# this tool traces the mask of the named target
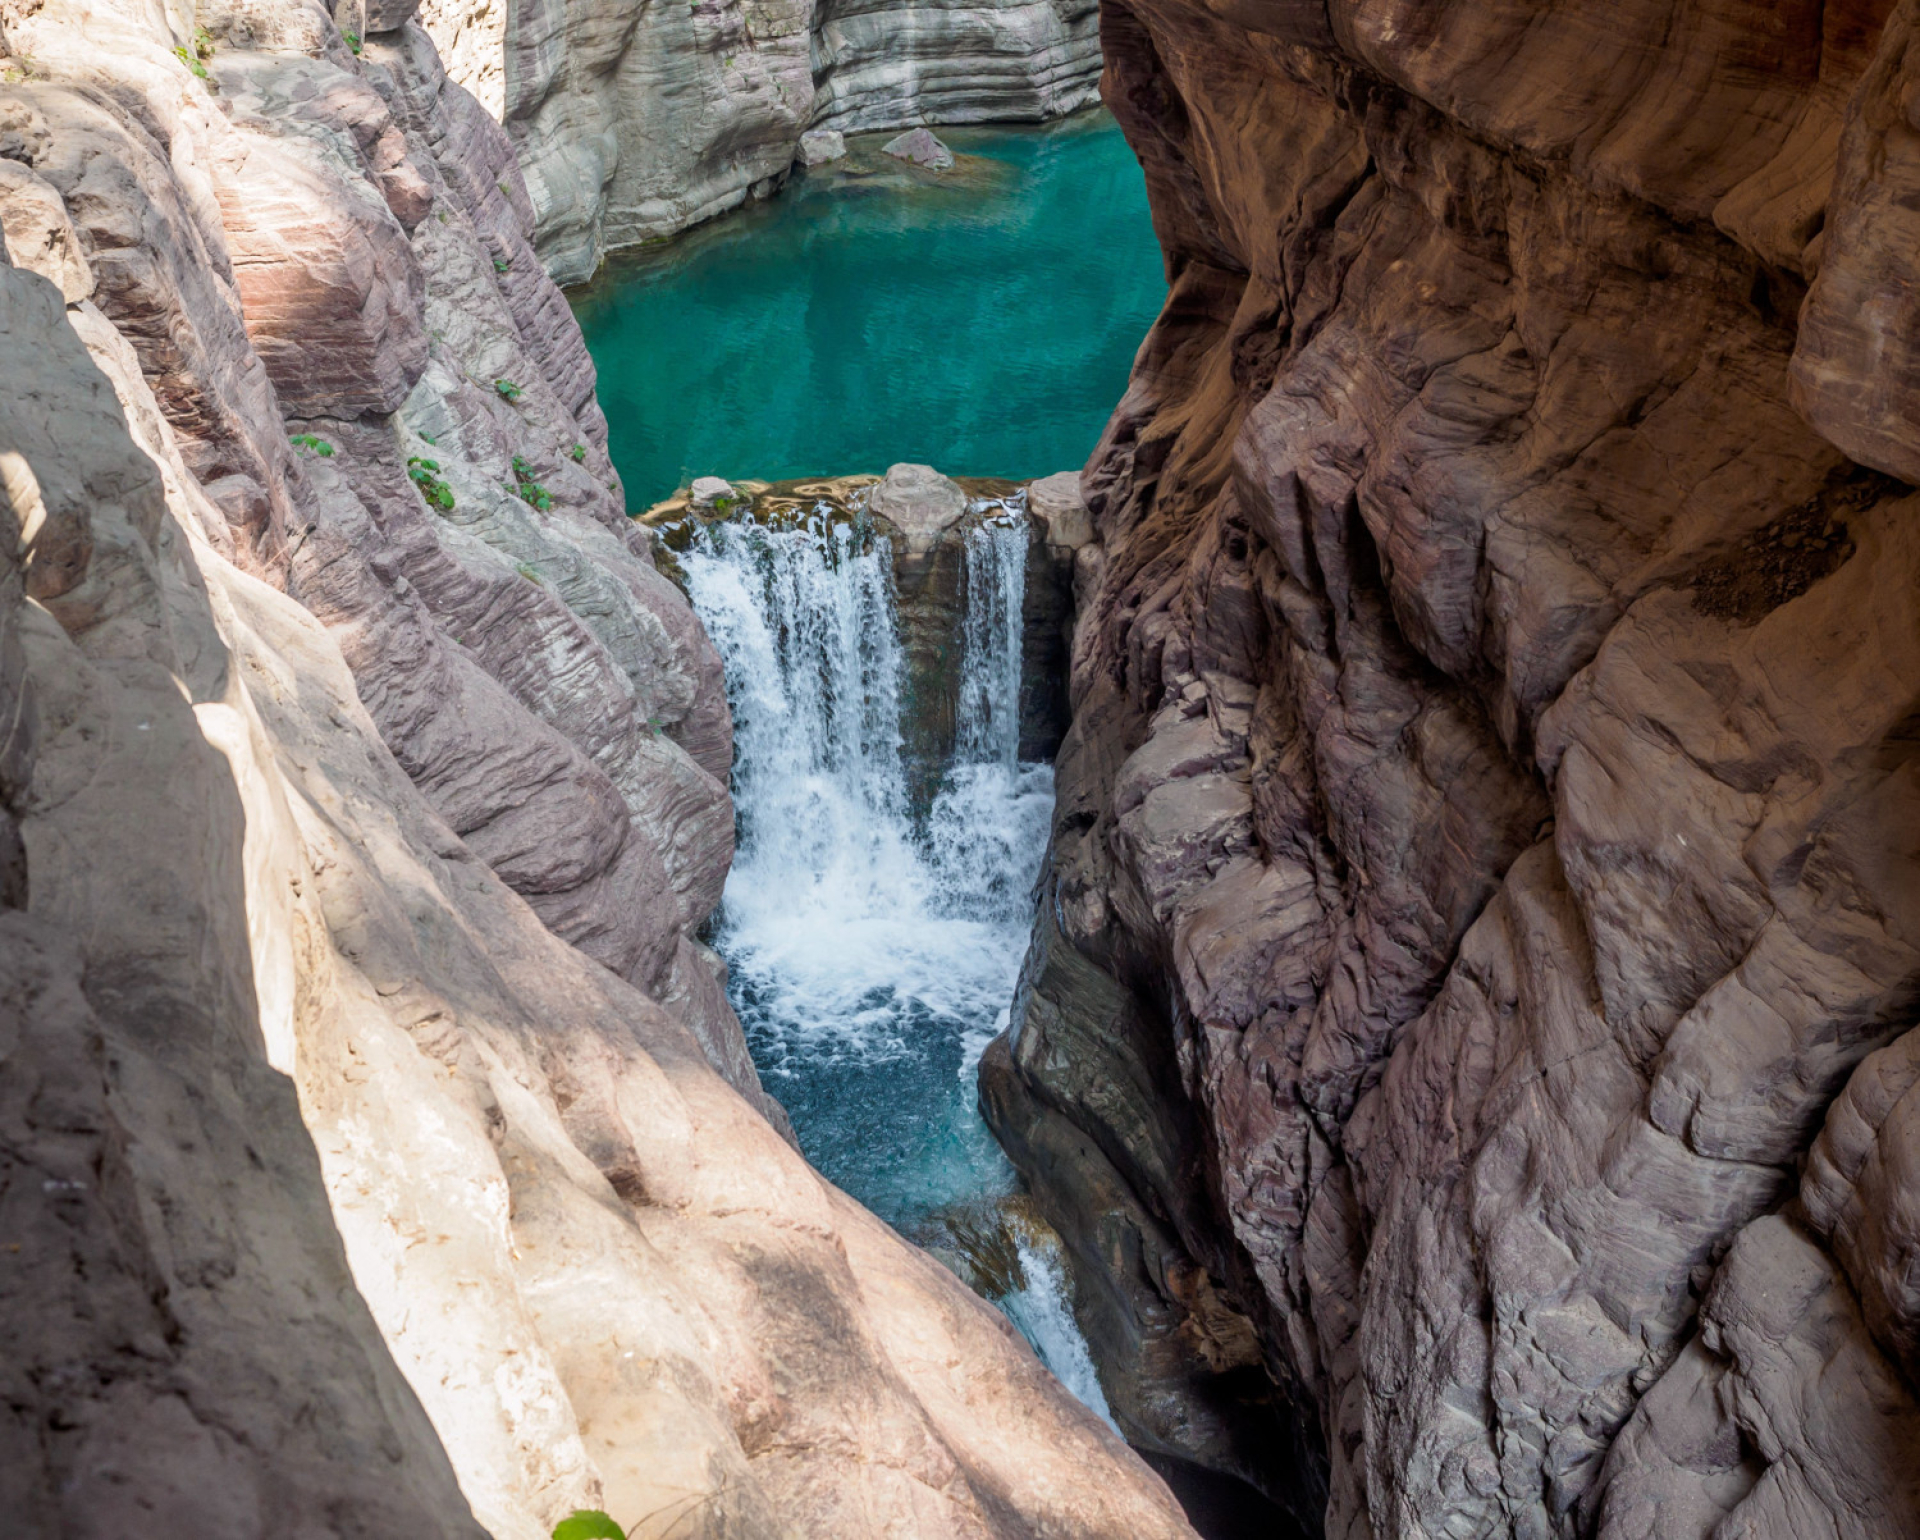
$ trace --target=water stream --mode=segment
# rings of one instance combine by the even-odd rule
[[[1052,802],[1051,768],[1016,759],[1026,527],[1018,511],[992,514],[966,532],[964,624],[954,758],[927,813],[914,817],[901,759],[904,658],[894,599],[892,554],[884,538],[823,509],[778,528],[748,521],[707,524],[680,557],[691,599],[724,659],[737,743],[734,783],[740,838],[715,942],[730,964],[733,997],[767,1088],[787,1106],[806,1154],[824,1174],[994,1298],[1068,1388],[1104,1416],[1108,1411],[1069,1308],[1059,1243],[1019,1197],[1015,1174],[977,1114],[975,1077],[980,1051],[1004,1025],[1027,936],[1031,888],[1043,852]]]

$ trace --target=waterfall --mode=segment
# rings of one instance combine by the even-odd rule
[[[963,629],[963,658],[957,715],[956,764],[963,765],[994,763],[1011,771],[1016,765],[1019,736],[1019,699],[1026,558],[1029,538],[1024,518],[1004,513],[973,527],[966,533],[964,550],[965,614]]]
[[[996,915],[1025,922],[1038,849],[1044,845],[1052,798],[1051,769],[1018,763],[1024,596],[1028,532],[1024,517],[1002,512],[967,530],[964,547],[964,612],[954,758],[928,817],[928,844],[944,899],[956,911]]]
[[[995,513],[966,531],[955,754],[922,824],[912,817],[900,751],[904,667],[888,543],[825,508],[779,527],[744,521],[704,525],[680,558],[692,601],[722,657],[734,719],[739,840],[715,943],[730,965],[731,993],[767,1087],[787,1105],[809,1158],[826,1175],[911,1236],[937,1242],[944,1212],[1012,1198],[1017,1179],[977,1115],[975,1073],[981,1049],[1004,1024],[1026,941],[1031,889],[1044,849],[1053,798],[1049,767],[1018,763],[1022,615],[1027,531],[1018,513]],[[1068,1306],[1058,1243],[1018,1232],[1023,1281],[999,1302],[1064,1384],[1103,1415],[1107,1412]]]

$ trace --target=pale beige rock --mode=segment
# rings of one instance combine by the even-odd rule
[[[1192,1536],[1163,1485],[1043,1370],[1000,1315],[825,1184],[770,1124],[711,962],[690,936],[714,904],[732,840],[725,702],[714,652],[621,513],[580,335],[530,247],[531,219],[505,134],[445,78],[419,29],[280,52],[322,12],[260,7],[226,62],[231,118],[172,56],[151,12],[51,0],[9,32],[47,65],[0,99],[0,150],[57,189],[98,282],[79,306],[40,276],[0,265],[4,518],[0,533],[0,1157],[7,1234],[20,1237],[1,1302],[0,1494],[25,1535],[430,1536],[539,1540],[578,1505],[709,1536]],[[278,389],[306,302],[339,352]],[[308,194],[284,242],[260,212]],[[551,506],[509,490],[533,472]]]
[[[93,275],[58,192],[15,160],[0,160],[0,239],[4,240],[5,257],[15,267],[38,273],[56,285],[69,304],[88,298],[93,288]]]
[[[906,538],[908,550],[917,556],[929,552],[942,533],[967,513],[968,495],[958,484],[928,465],[900,464],[892,467],[870,493],[868,507],[897,527]]]
[[[1047,544],[1069,552],[1077,551],[1095,540],[1096,536],[1085,502],[1080,492],[1078,472],[1063,472],[1031,482],[1027,488],[1029,510],[1044,523]]]

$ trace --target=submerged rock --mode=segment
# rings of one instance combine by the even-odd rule
[[[844,133],[833,129],[813,129],[803,134],[800,139],[797,158],[803,166],[812,167],[843,158],[847,152]]]
[[[954,164],[954,156],[947,146],[925,127],[918,127],[896,137],[880,147],[884,153],[934,171],[949,170]]]

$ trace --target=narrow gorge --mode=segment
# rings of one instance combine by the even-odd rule
[[[0,962],[0,1528],[36,1540],[421,1540],[901,1540],[1890,1540],[1920,1533],[1920,309],[1920,0],[955,0],[550,0],[0,0]]]

